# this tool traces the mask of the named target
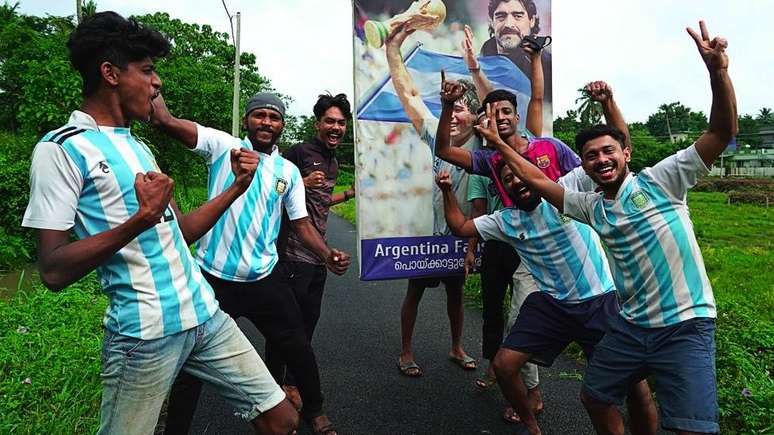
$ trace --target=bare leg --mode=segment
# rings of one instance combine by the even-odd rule
[[[295,434],[299,421],[299,417],[298,413],[293,406],[288,400],[283,400],[280,404],[263,413],[258,417],[252,420],[253,425],[258,434],[275,435],[282,435]]]
[[[516,351],[505,348],[501,348],[496,355],[494,362],[494,369],[497,376],[498,383],[503,394],[520,417],[521,421],[526,427],[531,435],[537,435],[541,434],[533,411],[533,407],[529,400],[526,386],[520,376],[520,369],[530,358],[529,354]]]
[[[461,341],[464,318],[464,310],[462,292],[462,286],[450,286],[446,284],[447,302],[447,313],[450,323],[452,346],[450,355],[459,358],[463,358],[465,354]]]
[[[638,383],[630,386],[628,392],[626,402],[630,421],[629,425],[632,435],[656,435],[658,428],[657,423],[658,423],[656,406],[652,399],[650,390],[647,381],[643,380]]]
[[[413,361],[412,342],[413,333],[418,311],[418,306],[424,291],[424,287],[417,286],[409,282],[406,295],[401,308],[401,348],[400,359],[401,363]],[[408,375],[416,375],[412,373]]]
[[[581,400],[591,419],[594,427],[598,435],[624,435],[624,424],[622,416],[615,406],[597,401],[585,393],[585,391],[581,391]]]

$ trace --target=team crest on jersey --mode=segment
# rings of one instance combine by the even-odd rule
[[[287,181],[281,178],[276,179],[275,187],[275,191],[279,194],[283,194],[286,190],[288,185]]]
[[[638,191],[632,195],[631,200],[635,207],[642,209],[648,204],[650,200],[646,194],[641,191]]]
[[[550,166],[550,159],[548,155],[541,155],[543,156],[538,156],[535,163],[538,167],[542,169],[546,168]]]
[[[560,214],[559,217],[560,220],[562,224],[568,224],[571,220],[571,218],[564,214]]]

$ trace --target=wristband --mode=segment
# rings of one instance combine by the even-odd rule
[[[479,72],[481,70],[480,65],[478,67],[474,68],[468,68],[469,72]]]

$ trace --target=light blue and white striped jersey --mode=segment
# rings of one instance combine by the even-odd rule
[[[197,260],[205,271],[224,280],[242,282],[259,281],[270,273],[278,260],[276,245],[282,218],[282,206],[286,210],[291,221],[308,216],[305,200],[305,190],[299,170],[295,165],[281,156],[276,147],[271,154],[259,153],[260,159],[255,176],[250,186],[220,218],[210,231],[197,242]],[[198,140],[195,152],[205,157],[209,170],[208,190],[210,200],[231,186],[235,178],[230,165],[230,150],[239,148],[254,149],[247,138],[241,140],[221,131],[197,125]]]
[[[74,111],[66,126],[46,134],[36,146],[33,155],[30,179],[31,188],[30,199],[22,223],[24,227],[65,231],[73,228],[77,236],[82,239],[112,229],[125,222],[140,209],[134,187],[136,173],[160,172],[153,156],[147,147],[132,136],[129,129],[99,126],[86,112]],[[219,308],[214,294],[192,257],[179,227],[177,217],[170,206],[160,223],[142,233],[97,268],[102,288],[110,300],[104,320],[105,327],[112,332],[145,340],[163,337],[195,327],[207,321]]]
[[[546,292],[557,300],[573,303],[581,302],[615,290],[609,266],[597,234],[588,226],[575,221],[559,213],[557,209],[543,199],[533,211],[526,211],[513,207],[507,208],[476,218],[474,223],[478,232],[484,240],[498,240],[508,243],[516,250],[527,269],[533,276],[540,291]]]
[[[653,328],[671,325],[696,317],[716,317],[716,311],[713,293],[693,230],[686,201],[687,190],[697,182],[699,176],[709,171],[692,145],[663,160],[651,168],[646,168],[637,175],[629,174],[622,184],[615,200],[607,200],[601,195],[565,191],[564,209],[567,214],[583,222],[587,222],[598,232],[608,248],[616,286],[623,298],[622,316],[638,326]]]

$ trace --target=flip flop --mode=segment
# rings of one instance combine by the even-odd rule
[[[502,417],[504,421],[508,423],[519,424],[521,423],[520,417],[512,407],[507,407],[503,413]],[[539,415],[543,412],[543,407],[534,411],[534,415],[537,417]]]
[[[465,357],[460,358],[452,356],[448,356],[450,360],[465,370],[473,370],[477,369],[477,361],[471,357],[467,355],[463,356]]]
[[[476,379],[474,383],[476,387],[482,390],[486,390],[494,386],[497,382],[496,378],[492,377],[485,373]]]
[[[422,370],[413,360],[408,362],[403,363],[399,360],[397,364],[398,368],[403,375],[409,377],[419,377],[423,374]]]

